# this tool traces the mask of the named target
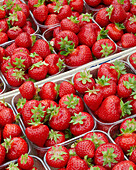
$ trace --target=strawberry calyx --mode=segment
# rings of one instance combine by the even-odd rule
[[[31,37],[32,42],[32,46],[35,44],[36,40],[36,36],[33,34]]]
[[[22,98],[24,97],[20,98],[19,99],[16,105],[18,110],[20,107],[22,109],[26,102],[26,98]]]
[[[36,63],[31,66],[30,70],[34,69],[35,67],[39,67],[38,68],[43,65],[47,66],[50,65],[44,62],[46,61],[40,61]]]
[[[74,109],[79,102],[79,98],[73,96],[73,94],[71,94],[69,98],[69,96],[67,96],[68,101],[64,101],[63,103],[67,105],[67,108],[71,108]]]
[[[6,61],[10,59],[10,56],[6,57],[3,57],[3,60],[7,60]]]
[[[83,124],[83,119],[87,118],[85,117],[87,116],[82,116],[82,113],[80,111],[78,114],[74,113],[75,116],[71,116],[71,120],[70,123],[72,123],[74,125],[80,123],[78,124]]]
[[[125,29],[125,27],[123,23],[115,23],[115,25],[119,31],[120,30]]]
[[[80,22],[77,18],[76,16],[72,16],[71,14],[71,17],[67,17],[67,19],[68,19],[74,23],[79,23]]]
[[[14,162],[10,162],[9,167],[8,165],[7,169],[12,170],[19,170],[18,165],[18,163],[15,164]]]
[[[133,16],[129,18],[130,24],[134,24],[132,23],[136,22],[136,15],[133,15]]]
[[[64,58],[62,61],[59,57],[58,63],[55,65],[57,65],[59,69],[59,73],[62,69],[63,68],[67,67],[64,65]]]
[[[55,84],[54,90],[55,89],[57,93],[56,99],[58,97],[59,93],[60,84]]]
[[[8,21],[12,21],[13,22],[18,21],[18,18],[17,13],[13,12],[14,13],[9,13]]]
[[[52,128],[49,132],[49,134],[48,139],[56,141],[55,142],[56,144],[57,141],[62,135],[58,133],[60,131],[54,131]]]
[[[6,5],[5,5],[7,10],[9,10],[13,7],[15,2],[17,1],[15,0],[13,1],[9,0],[7,2],[6,0]]]
[[[30,57],[35,58],[33,57],[40,56],[35,52],[33,53],[32,54],[31,52]]]
[[[18,70],[19,69],[14,69],[14,73],[11,75],[15,77],[15,79],[19,80],[17,81],[21,80],[25,80],[25,78],[23,77],[25,74],[23,70],[22,69]]]
[[[92,90],[88,89],[89,90],[85,92],[90,94],[88,95],[90,96],[92,94],[97,94],[99,92],[97,91],[101,91],[99,89],[95,89],[94,85]]]
[[[114,64],[113,62],[114,66],[110,66],[110,68],[115,69],[117,71],[118,75],[118,79],[119,79],[121,74],[126,74],[127,72],[126,73],[125,63],[122,62],[118,60],[115,60]]]
[[[118,156],[115,154],[114,153],[114,148],[110,147],[112,148],[107,148],[107,151],[102,151],[103,157],[103,162],[104,160],[103,165],[104,166],[108,164],[108,165],[111,169],[111,163],[116,163],[118,162],[114,159]]]
[[[112,49],[112,46],[108,46],[108,43],[105,44],[107,45],[101,44],[102,50],[100,51],[102,54],[101,58],[102,57],[106,57],[112,53],[114,51],[110,49]]]
[[[96,150],[100,145],[106,143],[102,140],[100,139],[103,137],[98,137],[94,132],[92,136],[90,137],[92,138],[85,138],[85,140],[90,140],[94,143],[95,147]]]
[[[20,28],[17,26],[12,27],[10,30],[12,30],[16,31]]]
[[[98,167],[93,167],[91,166],[89,170],[100,170],[100,168]]]
[[[50,151],[48,152],[52,155],[50,159],[51,160],[53,160],[53,158],[56,162],[57,159],[62,160],[64,160],[62,156],[63,155],[68,154],[66,152],[62,151],[62,146],[60,146],[56,145],[58,146],[53,147],[55,146],[52,147],[52,151]]]
[[[16,5],[13,9],[15,12],[20,11],[22,11],[22,9],[17,3]]]
[[[135,64],[136,62],[136,58],[134,57],[132,57],[132,59],[134,62]]]
[[[90,22],[90,21],[93,17],[92,18],[92,14],[86,13],[81,15],[84,17],[81,19],[83,21]]]
[[[107,77],[106,75],[106,78],[104,74],[100,79],[98,76],[98,79],[95,79],[97,84],[101,85],[102,86],[107,86],[111,84],[109,83],[108,82],[112,79]]]
[[[8,104],[6,103],[4,98],[0,100],[0,103],[4,104],[7,108],[8,106]]]
[[[15,58],[15,61],[17,61],[12,63],[16,65],[15,69],[16,68],[24,68],[26,66],[22,63],[26,60],[24,58],[23,60],[20,56],[20,58]]]
[[[23,155],[21,155],[21,164],[26,164],[28,159],[28,154],[27,153]]]
[[[17,114],[15,117],[15,122],[18,123],[19,123],[20,115],[22,114],[18,113]]]
[[[134,170],[131,164],[129,167],[129,170]]]
[[[108,30],[104,30],[104,28],[102,28],[99,33],[97,37],[97,41],[101,39],[103,39],[107,38],[107,35],[109,34],[107,34],[109,30],[107,29]]]
[[[71,139],[73,135],[72,134],[70,130],[71,129],[66,129],[65,132],[65,139]]]
[[[93,166],[92,162],[94,161],[90,158],[89,159],[87,154],[86,156],[84,156],[85,163],[86,162],[89,166],[89,167]]]
[[[114,8],[111,4],[106,10],[108,13],[106,16],[109,16],[109,20],[111,17],[111,15]]]
[[[36,100],[40,101],[41,99],[39,95],[40,89],[36,84],[35,90],[36,89],[35,95],[34,95],[33,99]]]
[[[124,86],[128,89],[131,89],[132,91],[131,95],[132,95],[135,100],[136,98],[136,84],[135,77],[131,77],[133,78],[129,77],[128,80],[129,81],[125,81],[123,82]]]
[[[120,106],[122,113],[120,117],[121,118],[125,116],[127,113],[127,115],[131,115],[132,105],[129,104],[133,101],[131,100],[132,101],[127,101],[125,104],[121,98],[120,100]]]
[[[62,2],[58,1],[56,1],[56,4],[53,9],[55,10],[53,11],[59,13],[61,9],[63,6],[62,7]]]
[[[12,68],[14,67],[10,64],[12,63],[8,63],[9,66],[6,66],[7,71],[6,72],[11,68]]]
[[[2,146],[4,146],[6,150],[6,153],[8,153],[8,152],[11,147],[11,145],[13,141],[11,138],[11,136],[8,138],[4,139],[4,143],[3,141]]]
[[[116,1],[120,4],[124,4],[124,0],[118,0]]]
[[[74,51],[75,43],[74,45],[73,41],[68,41],[68,36],[67,36],[63,39],[62,37],[61,40],[58,44],[60,44],[60,50],[63,50],[59,53],[62,55],[66,56]]]
[[[134,5],[136,5],[136,1],[135,0],[131,0],[130,3]]]
[[[75,151],[71,149],[69,152],[69,155],[72,156],[76,156],[76,152]]]
[[[38,0],[38,4],[35,4],[34,7],[41,7],[39,6],[44,5],[45,0]]]
[[[127,155],[127,156],[131,156],[133,152],[136,148],[136,146],[130,147],[130,150],[126,151],[128,152]]]
[[[84,70],[85,71],[80,72],[80,78],[76,79],[79,81],[82,81],[82,84],[86,84],[87,82],[91,82],[93,81],[89,78],[92,78],[92,73],[91,75],[89,69],[88,71]]]
[[[0,10],[4,11],[4,9],[5,5],[1,6],[0,5]]]

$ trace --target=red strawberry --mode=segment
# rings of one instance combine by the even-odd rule
[[[26,99],[22,97],[21,99],[20,97],[16,105],[18,113],[22,114],[22,111],[23,107],[27,101],[26,100]]]
[[[5,57],[5,49],[2,47],[0,47],[0,65],[3,61],[3,57]]]
[[[52,25],[53,26],[59,24],[59,20],[57,15],[55,14],[49,14],[47,17],[47,18],[44,24],[46,27],[47,25],[49,29]],[[50,26],[50,27],[49,28],[49,26]]]
[[[0,101],[0,111],[2,111],[2,110],[7,108],[7,103],[3,102],[5,101]]]
[[[125,33],[125,35],[124,33],[121,39],[122,47],[124,48],[128,48],[136,46],[136,36],[133,34],[129,33]]]
[[[135,3],[131,2],[132,4],[131,5],[130,12],[135,15],[136,15],[136,7],[135,2],[133,2]]]
[[[85,1],[89,6],[94,7],[98,6],[101,2],[101,0],[94,0],[96,1],[91,0],[87,0]]]
[[[59,21],[63,20],[63,19],[71,16],[72,15],[72,11],[69,5],[66,5],[62,6],[58,6],[59,7],[58,11],[57,9],[58,15],[57,14]],[[55,6],[57,7],[57,5]],[[58,3],[58,5],[59,5],[59,4]]]
[[[83,12],[83,8],[84,4],[83,0],[74,0],[69,2],[71,3],[69,4],[70,6],[73,10],[78,12],[81,13]]]
[[[136,53],[134,53],[130,56],[129,60],[131,64],[134,68],[136,71]]]
[[[23,169],[29,169],[33,167],[34,163],[34,161],[32,157],[27,154],[23,154],[25,155],[21,155],[18,159],[18,166]]]
[[[63,133],[59,131],[53,131],[51,128],[51,131],[49,133],[48,139],[46,140],[45,145],[46,147],[50,147],[56,145],[54,144],[58,144],[61,143],[65,141],[65,137],[64,133]]]
[[[26,100],[31,100],[34,96],[36,92],[36,89],[33,82],[29,81],[28,81],[24,83],[19,87],[19,90],[23,98],[26,98]]]
[[[124,9],[126,12],[130,10],[131,5],[129,0],[124,0],[121,2],[122,1],[113,0],[111,4],[121,4],[121,5]]]
[[[29,34],[34,34],[35,32],[35,31],[32,27],[25,25],[22,29],[23,31],[28,33]]]
[[[129,160],[133,162],[134,163],[136,163],[136,150],[135,146],[133,147],[131,147],[128,154],[126,155],[129,156]]]
[[[11,86],[18,87],[22,84],[25,78],[23,77],[24,75],[24,71],[21,70],[16,68],[16,69],[14,68],[10,68],[7,73],[7,74],[6,78],[8,82]]]
[[[19,125],[15,124],[7,124],[4,126],[3,133],[3,138],[5,139],[10,137],[11,135],[11,138],[16,137],[20,137],[22,135],[22,131]]]
[[[64,95],[71,94],[75,94],[76,92],[75,88],[74,87],[72,83],[71,85],[71,83],[67,81],[63,81],[60,85],[59,92],[59,97],[63,97]]]
[[[59,26],[55,28],[54,28],[53,32],[53,36],[54,38],[62,31],[60,26]]]
[[[126,24],[129,20],[129,18],[133,16],[133,14],[129,12],[126,12],[127,17],[126,18],[124,22],[123,23],[123,24],[126,28]]]
[[[34,44],[30,51],[30,53],[34,53],[34,52],[40,56],[44,59],[50,54],[51,54],[51,52],[48,44],[45,40],[39,39],[38,39]]]
[[[129,119],[126,119],[121,123],[120,128],[120,133],[122,134],[127,133],[131,133],[135,131],[135,128],[136,122],[134,118],[133,119],[131,118],[127,118]]]
[[[2,44],[8,41],[8,37],[6,33],[2,32],[0,32],[0,44]]]
[[[104,57],[106,57],[115,52],[116,48],[115,44],[112,40],[108,39],[101,39],[97,41],[96,41],[93,46],[92,49],[92,51],[95,57],[99,59],[99,58]]]
[[[72,11],[72,16],[80,17],[78,16],[80,15],[79,12],[75,11]]]
[[[7,32],[8,37],[12,40],[16,39],[18,35],[22,33],[23,32],[22,29],[17,26],[15,27],[10,28]]]
[[[71,117],[70,125],[70,129],[71,133],[75,136],[77,136],[92,130],[94,126],[94,122],[93,118],[89,113],[85,112],[79,112],[78,114],[74,113],[74,116]]]
[[[43,59],[43,58],[34,52],[35,53],[31,53],[30,55],[32,63],[32,65],[37,63],[41,61],[42,63]]]
[[[125,160],[127,161],[122,161],[116,165],[114,166],[112,170],[126,170],[131,169],[136,170],[136,165],[131,161]]]
[[[6,108],[0,111],[0,126],[4,127],[6,124],[9,124],[14,122],[15,118],[13,112],[10,108]]]
[[[0,19],[4,19],[6,15],[6,12],[3,5],[2,7],[1,5],[0,10]]]
[[[79,22],[79,26],[82,27],[87,24],[90,23],[92,23],[92,15],[87,13],[83,14],[81,14],[78,18]]]
[[[81,141],[76,145],[75,149],[76,153],[80,158],[84,158],[86,156],[89,158],[93,158],[94,156],[95,151],[95,147],[94,143],[90,140],[83,140],[85,141]]]
[[[94,144],[96,149],[101,145],[105,143],[109,143],[108,139],[106,135],[100,132],[90,132],[86,134],[83,138],[85,140],[91,140]]]
[[[108,144],[104,144],[98,147],[95,152],[94,160],[95,164],[105,167],[107,169],[112,169],[117,163],[122,161],[124,160],[124,156],[123,152],[119,146],[111,143],[106,143]],[[105,158],[106,156],[106,160]]]
[[[75,114],[73,113],[78,113],[83,111],[84,109],[84,105],[82,100],[79,96],[72,94],[66,94],[68,95],[64,95],[59,101],[60,108],[61,107],[67,108],[70,112],[72,116],[73,115]]]
[[[35,124],[31,126],[26,128],[25,132],[28,139],[38,146],[43,147],[47,138],[48,138],[49,133],[49,129],[46,125],[40,124],[39,124],[35,122]]]
[[[13,56],[15,53],[21,52],[29,54],[29,50],[27,48],[21,47],[16,48],[13,52]]]
[[[33,11],[35,9],[34,4],[35,6],[38,2],[38,0],[28,0],[28,6],[31,11]]]
[[[6,60],[2,60],[4,61],[1,65],[1,71],[6,78],[7,76],[7,72],[10,68],[14,68],[11,66],[11,61],[10,57],[7,57]]]
[[[90,75],[90,71],[86,71],[85,69],[85,71],[76,73],[74,77],[74,86],[77,91],[84,94],[88,89],[92,90],[95,85],[95,83],[94,78],[93,80],[91,73]]]
[[[86,162],[84,162],[86,161],[82,159],[78,156],[72,156],[69,160],[67,165],[66,170],[88,170],[88,166]]]
[[[13,43],[10,45],[5,49],[5,53],[6,57],[10,56],[10,58],[13,54],[13,52],[17,47],[18,46],[14,43]]]
[[[9,27],[6,20],[5,19],[1,19],[3,20],[0,20],[0,29],[1,31],[6,33],[8,31]]]
[[[47,151],[46,156],[46,160],[49,166],[50,165],[52,167],[57,168],[61,168],[65,166],[66,166],[67,163],[69,159],[69,153],[66,147],[62,146],[61,146],[56,145],[52,147]]]
[[[2,165],[3,164],[5,159],[6,151],[4,147],[4,145],[3,147],[0,143],[0,165]]]
[[[136,32],[136,16],[134,15],[131,17],[130,17],[126,24],[126,30],[128,33],[132,33],[135,34]]]

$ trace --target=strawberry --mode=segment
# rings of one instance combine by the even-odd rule
[[[4,126],[3,133],[3,138],[5,139],[10,137],[11,135],[11,138],[16,137],[20,137],[22,135],[22,131],[19,125],[15,124],[7,124]]]
[[[129,33],[134,33],[135,35],[136,31],[136,16],[134,15],[131,17],[130,17],[126,24],[126,31]]]
[[[72,17],[68,17],[62,20],[60,24],[61,24],[61,29],[64,30],[68,30],[75,33],[76,34],[79,32],[80,28],[78,22],[79,24],[79,20],[75,17],[71,16]]]
[[[73,10],[78,12],[81,13],[83,12],[83,8],[84,4],[83,0],[74,0],[70,1],[69,5]]]
[[[74,16],[79,17],[80,14],[78,14],[80,13],[76,11],[72,11],[72,16],[76,17]]]
[[[13,43],[10,45],[5,49],[5,53],[6,57],[10,56],[10,58],[13,54],[13,52],[17,47],[18,46],[14,43]]]
[[[32,63],[32,65],[38,63],[38,62],[42,62],[43,60],[43,58],[34,52],[35,53],[31,53],[30,55]]]
[[[94,7],[98,6],[101,2],[101,0],[94,0],[96,1],[91,0],[87,0],[85,1],[89,6]]]
[[[29,34],[34,34],[35,32],[35,31],[32,27],[25,25],[22,29],[23,31],[28,33]]]
[[[71,94],[75,94],[76,92],[75,88],[74,88],[73,84],[67,81],[63,81],[60,85],[59,92],[59,96],[60,98],[64,96],[64,95]]]
[[[22,29],[17,26],[15,27],[10,28],[7,32],[8,37],[12,40],[16,39],[18,35],[22,33],[23,32]]]
[[[93,142],[89,140],[83,140],[85,141],[81,141],[76,145],[75,149],[76,153],[80,158],[84,158],[86,156],[89,158],[93,158],[94,156],[95,150],[95,146]]]
[[[83,65],[92,61],[93,60],[91,51],[89,47],[85,45],[81,45],[79,46],[75,49],[74,50],[72,53],[70,53],[66,59],[66,61],[65,61],[68,66],[75,67]]]
[[[0,65],[3,61],[3,57],[5,57],[5,49],[2,47],[0,47]]]
[[[67,163],[69,159],[69,153],[66,147],[62,146],[54,145],[56,146],[53,146],[47,151],[46,156],[46,160],[49,166],[50,165],[52,167],[56,168],[60,168],[64,167]]]
[[[24,97],[20,98],[19,99],[16,105],[16,106],[18,113],[22,114],[22,111],[23,107],[27,101],[26,102],[26,98],[22,98]]]
[[[110,23],[108,15],[107,8],[103,8],[101,9],[100,9],[96,15],[95,20],[101,27],[105,27]]]
[[[67,5],[61,6],[58,4],[60,3],[56,4],[56,6],[55,6],[57,9],[58,15],[57,16],[59,20],[59,21],[63,20],[63,19],[71,16],[72,15],[72,11],[69,5],[65,4]]]
[[[81,14],[78,18],[79,22],[79,26],[82,27],[87,24],[90,23],[92,23],[92,15],[87,13],[83,14]]]
[[[136,53],[134,53],[130,56],[129,61],[136,71]]]
[[[84,94],[88,89],[92,90],[95,85],[95,83],[94,78],[93,80],[91,73],[90,75],[90,71],[88,71],[84,70],[83,72],[79,72],[75,74],[74,79],[74,88],[79,92]]]
[[[13,52],[13,56],[15,53],[21,52],[29,54],[29,50],[27,48],[21,47],[16,48]]]
[[[38,2],[38,0],[28,0],[28,6],[31,11],[33,11],[36,7],[33,6],[36,5]]]
[[[68,95],[64,95],[59,101],[59,106],[62,107],[67,108],[71,114],[72,115],[74,115],[74,113],[78,113],[83,111],[84,109],[84,105],[82,100],[79,96],[72,94],[66,94]]]
[[[15,13],[14,11],[12,15],[12,13],[9,13],[8,22],[10,22],[12,26],[16,26],[23,27],[25,25],[26,21],[26,16],[22,11],[18,11]]]
[[[97,59],[98,57],[98,59],[102,57],[106,57],[115,52],[116,48],[115,44],[112,40],[108,39],[101,39],[97,41],[93,44],[92,48],[92,52]]]
[[[131,107],[133,106],[131,106],[129,101],[125,103],[116,96],[114,95],[112,95],[110,96],[105,99],[104,100],[101,105],[95,113],[99,118],[100,119],[105,122],[108,122],[109,123],[117,121],[122,117],[126,116],[126,114],[130,115],[131,113]]]
[[[54,39],[57,35],[58,34],[62,31],[60,26],[59,26],[55,28],[54,27],[53,34]]]
[[[3,164],[5,159],[6,151],[4,147],[4,145],[3,147],[0,143],[0,165],[2,165]]]
[[[10,57],[7,57],[5,61],[4,59],[4,61],[1,65],[1,71],[6,78],[7,76],[7,72],[10,68],[14,68],[11,66],[11,61]]]
[[[26,70],[31,66],[32,62],[31,61],[31,57],[26,53],[20,52],[18,52],[14,54],[11,56],[11,65],[14,67],[21,69]]]
[[[64,133],[63,133],[59,131],[54,131],[52,128],[50,132],[49,130],[49,134],[48,138],[45,143],[45,146],[48,147],[55,146],[53,145],[57,144],[61,143],[65,141],[65,137]]]
[[[7,73],[7,77],[6,78],[8,82],[11,86],[18,87],[22,84],[25,78],[23,77],[24,75],[24,71],[23,71],[20,69],[10,68]]]
[[[111,4],[113,5],[109,5],[111,6],[107,8],[106,11],[108,12],[109,20],[114,23],[114,22],[117,23],[122,23],[126,18],[126,13],[124,9],[121,5],[122,4]]]
[[[26,100],[31,100],[34,96],[36,92],[36,89],[33,82],[29,81],[28,81],[24,83],[19,87],[19,90],[23,98],[26,98]]]
[[[28,152],[28,146],[25,140],[20,137],[13,137],[11,140],[11,137],[9,138],[4,139],[4,143],[2,145],[6,148],[7,152],[6,156],[8,160],[13,160],[17,159],[23,154],[24,154]]]
[[[48,44],[45,40],[39,39],[34,43],[34,44],[31,49],[30,52],[30,53],[34,53],[34,52],[40,56],[44,59],[50,54],[51,54],[51,52]]]
[[[46,19],[48,15],[48,8],[44,5],[44,1],[46,0],[41,0],[43,1],[38,1],[38,4],[34,5],[34,7],[37,7],[33,10],[33,14],[35,18],[38,22],[43,23]]]
[[[24,32],[19,35],[17,37],[15,41],[15,43],[18,47],[22,47],[27,48],[31,47],[32,41],[31,43],[31,38],[29,34],[25,32]]]
[[[64,68],[64,63],[59,57],[59,55],[55,54],[51,54],[47,56],[45,60],[46,63],[49,64],[48,67],[48,72],[51,76],[52,75],[56,74],[63,69],[61,68]]]
[[[90,132],[86,134],[83,138],[85,140],[91,140],[94,144],[95,145],[95,149],[96,149],[101,145],[105,143],[109,143],[108,139],[105,134],[104,134],[100,132]]]
[[[122,161],[124,160],[124,156],[123,152],[119,146],[111,143],[106,143],[108,144],[104,144],[98,147],[95,152],[94,161],[95,164],[105,167],[107,169],[112,169],[117,163]]]
[[[132,4],[131,5],[130,12],[135,15],[136,15],[136,7],[135,2],[131,2]]]
[[[48,70],[48,64],[43,61],[44,62],[40,61],[32,65],[28,71],[29,76],[33,79],[37,81],[44,79],[46,77]]]
[[[111,38],[115,41],[119,41],[121,38],[123,34],[123,29],[125,29],[124,25],[122,24],[117,23],[113,24],[115,23],[111,23],[107,25],[106,30],[108,30],[108,34],[110,37]]]
[[[6,12],[3,5],[2,7],[1,5],[0,10],[0,19],[4,19],[6,15]]]
[[[8,37],[6,33],[2,32],[0,32],[0,44],[2,44],[8,41]]]
[[[119,0],[121,1],[113,0],[111,4],[121,4],[121,5],[124,9],[126,12],[130,10],[131,5],[129,0],[122,0],[124,1]]]
[[[47,17],[45,22],[44,25],[48,26],[49,29],[51,26],[59,24],[59,20],[57,15],[55,14],[49,14]],[[50,27],[49,28],[49,26],[50,26]]]
[[[133,14],[129,12],[126,12],[127,17],[126,18],[124,22],[123,23],[123,24],[126,28],[126,24],[129,20],[129,18],[133,16]]]
[[[136,46],[136,36],[133,34],[129,33],[125,33],[125,35],[124,33],[121,39],[122,47],[124,48],[128,48]]]
[[[84,162],[86,161],[82,159],[78,156],[72,156],[69,160],[67,165],[66,170],[88,170],[88,166],[86,162]]]
[[[9,27],[6,20],[5,19],[1,19],[3,20],[0,20],[0,29],[1,31],[6,33],[8,31]]]
[[[104,74],[101,78],[95,79],[97,84],[96,83],[96,88],[100,90],[103,95],[104,99],[105,98],[111,95],[115,95],[116,93],[117,86],[115,82],[110,79],[110,78],[104,76]]]
[[[7,123],[8,124],[13,123],[15,119],[13,118],[15,118],[13,112],[10,108],[6,108],[0,111],[0,126],[4,127]]]
[[[87,93],[85,94],[83,99],[84,99],[85,104],[93,111],[96,111],[99,107],[101,104],[103,100],[103,95],[99,89],[97,89],[93,88],[93,90],[89,90],[85,92]]]
[[[131,133],[135,131],[135,128],[136,122],[134,118],[132,119],[133,118],[128,118],[126,119],[121,123],[120,128],[120,133],[122,134],[127,133]]]
[[[74,116],[71,117],[70,126],[70,130],[73,135],[76,136],[80,135],[89,131],[93,129],[94,125],[94,121],[93,118],[89,113],[85,112],[79,112],[78,114],[74,113]]]
[[[27,154],[23,154],[25,155],[21,155],[18,159],[18,166],[22,169],[29,169],[33,167],[34,163],[34,161],[32,157]]]
[[[116,165],[114,166],[112,170],[120,170],[118,169],[123,170],[129,170],[127,169],[132,170],[130,169],[136,170],[136,165],[131,161],[125,160],[127,161],[122,161]]]

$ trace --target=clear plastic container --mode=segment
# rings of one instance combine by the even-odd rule
[[[16,87],[10,86],[5,77],[1,72],[1,75],[6,84],[8,89],[13,90],[17,89],[20,87]],[[9,46],[10,45],[16,41],[14,40],[11,41],[6,43],[1,46],[4,48],[5,48]],[[36,40],[41,39],[43,39],[44,40],[48,43],[46,39],[44,39],[42,35],[38,34],[35,34],[36,38]],[[56,74],[51,76],[54,76],[64,72],[65,70],[65,68],[61,68],[63,69]],[[54,50],[53,53],[55,53]],[[51,77],[50,75],[49,77]]]
[[[35,167],[39,170],[48,170],[48,169],[45,165],[43,161],[38,157],[34,155],[29,155],[33,158],[34,162],[34,167]],[[4,170],[5,169],[9,166],[10,162],[9,162],[5,164],[1,167],[0,166],[0,170]],[[17,159],[16,161],[10,161],[16,163],[17,163]]]
[[[0,87],[2,90],[2,92],[0,92],[0,94],[4,94],[3,93],[6,92],[7,88],[6,89],[6,85],[3,79],[2,78],[1,76],[0,79]]]
[[[81,136],[76,139],[71,140],[71,141],[64,144],[63,146],[66,146],[64,147],[70,148],[71,145],[75,142],[77,141],[75,140],[78,140],[83,137],[84,137],[85,134],[90,133],[88,132],[84,134],[81,135],[83,136]],[[94,130],[89,132],[99,132],[104,134],[105,136],[106,134],[107,139],[108,137],[109,142],[115,144],[114,140],[105,132],[100,130]],[[48,165],[46,161],[46,153],[44,156],[44,162],[46,166],[49,170],[58,170],[55,168],[53,168]],[[126,156],[124,156],[124,159],[127,160]],[[59,145],[60,145],[60,144],[59,143]],[[62,144],[61,143],[61,145],[62,145]]]
[[[23,140],[24,139],[27,143],[28,147],[28,154],[32,153],[31,152],[31,147],[29,141],[26,137],[24,131],[24,129],[23,129],[21,124],[19,120],[19,123],[17,123],[20,127],[22,131],[22,136],[24,136]],[[10,164],[10,162],[13,162],[17,160],[12,160],[14,161],[9,161],[1,165],[0,166],[0,170],[6,168],[4,167],[8,164]],[[6,102],[6,103],[8,106],[8,107],[12,109],[15,116],[16,116],[16,114],[13,108],[10,104]]]
[[[136,75],[136,70],[132,65],[130,62],[130,56],[132,55],[132,54],[127,57],[127,61],[131,68],[131,69],[135,70],[134,71]],[[135,50],[134,54],[136,52]]]
[[[40,157],[42,158],[47,151],[50,147],[39,147],[34,144],[30,141],[31,144],[34,149],[36,154]],[[17,113],[18,113],[16,108],[16,104],[20,97],[21,98],[22,97],[20,93],[17,93],[12,99],[12,105],[17,115]],[[75,137],[60,144],[66,144],[64,143],[70,142],[70,141],[75,139],[75,141],[78,137],[82,136],[81,135],[77,137]],[[25,131],[26,128],[24,124],[22,119],[20,117],[20,121],[23,128]],[[65,80],[63,80],[53,81],[58,84],[59,84],[64,81],[66,81],[69,79]],[[96,122],[94,120],[94,126],[92,130],[94,130],[96,126]],[[37,87],[41,88],[43,85],[43,84]]]

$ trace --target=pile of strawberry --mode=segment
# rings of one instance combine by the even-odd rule
[[[121,1],[115,0],[110,0],[108,5],[110,5],[109,7],[105,7],[99,10],[95,17],[95,21],[102,27],[104,27],[107,32],[108,35],[116,42],[117,42],[117,45],[124,48],[129,48],[135,46],[136,46],[136,35],[135,37],[136,31],[136,5],[135,1],[127,0],[119,0]],[[91,1],[93,0],[88,0]],[[103,0],[106,1],[108,0]],[[99,0],[95,0],[97,1]]]
[[[32,34],[36,31],[32,28],[32,23],[29,21],[26,20],[29,18],[29,9],[27,5],[23,3],[19,0],[4,0],[2,6],[0,6],[0,44],[2,44],[8,41],[9,40],[14,40],[20,33],[25,32],[30,33],[28,34]]]
[[[135,70],[136,70],[136,52],[134,53],[129,57],[129,61],[131,65],[132,65]]]
[[[14,124],[16,123],[15,119],[16,119],[14,114],[11,108],[9,108],[7,103],[1,102],[0,103],[0,165],[1,165],[9,161],[17,159],[23,154],[28,153],[28,146],[27,142],[21,137],[23,136],[22,131],[19,125],[18,124]]]
[[[46,78],[47,74],[52,75],[56,74],[57,73],[62,70],[63,66],[63,62],[59,57],[57,54],[51,54],[51,52],[49,46],[47,42],[37,35],[37,39],[35,35],[31,36],[27,33],[22,33],[15,38],[15,42],[10,45],[5,49],[1,47],[0,48],[1,56],[0,54],[1,71],[7,80],[10,86],[17,87],[18,87],[25,81],[31,80],[36,81],[38,81]]]
[[[5,170],[38,170],[38,168],[36,167],[34,167],[34,161],[33,157],[28,155],[29,154],[23,154],[18,158],[17,163],[11,162],[7,167]]]
[[[136,114],[136,75],[131,73],[127,73],[126,70],[127,72],[125,65],[126,64],[121,61],[117,60],[112,64],[113,63],[105,63],[103,64],[98,68],[97,77],[95,80],[90,73],[90,71],[85,71],[76,73],[73,79],[75,89],[80,93],[84,95],[83,96],[84,101],[94,115],[96,117],[101,121],[107,123],[111,123],[115,122],[132,114]]]
[[[28,81],[21,85],[19,89],[20,93],[24,97],[19,99],[16,105],[18,113],[20,113],[24,124],[26,128],[25,131],[27,138],[31,141],[36,145],[40,147],[49,147],[63,142],[69,139],[87,132],[92,130],[94,126],[94,121],[92,117],[88,112],[84,112],[84,105],[82,99],[74,93],[76,92],[72,84],[64,80],[60,85],[58,90],[58,85],[52,82],[48,82],[43,85],[41,89],[36,89],[33,82]]]
[[[123,161],[124,159],[124,154],[120,147],[119,146],[115,144],[109,143],[107,136],[104,133],[100,132],[89,132],[82,138],[81,138],[70,146],[72,147],[68,149],[66,147],[58,145],[56,145],[50,148],[47,152],[45,156],[46,158],[46,162],[47,162],[49,166],[56,168],[60,168],[59,170],[109,170],[120,170],[118,169],[124,170],[121,168],[122,166],[127,170],[132,167],[133,170],[135,170],[136,166],[133,162],[129,161]]]
[[[136,120],[133,118],[129,118],[125,119],[122,123],[120,123],[118,127],[119,131],[118,137],[117,137],[114,139],[117,144],[121,147],[124,152],[128,157],[129,160],[134,162],[136,165],[136,133],[135,135],[136,127]],[[114,133],[114,137],[115,136],[114,127],[111,131],[111,135],[112,134]]]

